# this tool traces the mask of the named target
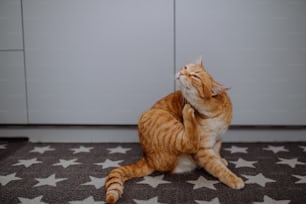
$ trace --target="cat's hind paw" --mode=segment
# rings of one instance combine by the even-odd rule
[[[192,108],[190,104],[189,105],[188,103],[184,105],[183,110],[183,115],[184,119],[186,117],[193,117],[194,118],[195,117],[195,113],[193,112],[195,112],[193,108]]]

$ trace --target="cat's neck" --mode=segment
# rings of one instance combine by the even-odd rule
[[[217,103],[215,98],[213,96],[212,98],[206,99],[199,98],[195,99],[194,98],[190,100],[189,98],[189,100],[185,98],[185,101],[191,105],[195,110],[196,114],[196,116],[202,119],[206,119],[215,117],[215,116],[219,114],[216,111],[217,107]]]
[[[213,97],[207,98],[202,98],[197,95],[196,90],[184,89],[185,88],[181,89],[181,92],[185,101],[191,105],[195,110],[201,118],[212,118],[218,115],[219,114],[218,110],[218,106],[220,106],[220,101],[222,101],[223,95],[224,93],[218,95]]]

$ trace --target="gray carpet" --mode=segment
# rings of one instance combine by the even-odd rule
[[[231,204],[265,203],[274,204],[306,204],[306,143],[224,143],[222,153],[229,162],[229,168],[242,177],[246,183],[245,189],[237,191],[229,188],[208,174],[203,169],[198,169],[193,172],[179,175],[154,173],[144,178],[138,178],[128,181],[125,186],[125,191],[119,203],[144,203],[148,204],[165,203],[192,204],[196,203]],[[7,142],[2,140],[0,144],[0,204],[13,203],[31,203],[35,204],[42,203],[60,203],[81,204],[104,203],[104,191],[103,186],[105,177],[111,169],[118,165],[128,164],[137,160],[141,157],[142,152],[139,144],[132,143],[126,144],[47,144]]]

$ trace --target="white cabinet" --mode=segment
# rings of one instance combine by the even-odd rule
[[[140,113],[149,108],[156,100],[174,90],[173,33],[173,1],[167,0],[152,0],[148,1],[134,0],[125,1],[79,0],[23,0],[25,49],[27,76],[29,123],[36,124],[136,124]]]
[[[176,64],[180,65],[193,60],[199,55],[203,55],[204,63],[209,72],[218,80],[233,88],[230,92],[234,108],[233,124],[240,125],[306,125],[306,38],[306,5],[304,0],[286,1],[273,0],[269,1],[237,0],[233,1],[221,0],[216,1],[200,0],[187,1],[183,0],[176,0]]]
[[[147,0],[125,0],[119,1],[93,0],[0,0],[0,124],[94,124],[117,125],[136,124],[140,113],[147,109],[157,100],[174,90],[174,75],[178,68],[186,63],[194,61],[199,55],[203,55],[204,64],[216,80],[233,87],[229,93],[232,99],[234,108],[233,125],[306,125],[306,17],[306,3],[302,0],[287,1],[271,0],[267,1],[239,0],[232,1],[222,0],[211,1],[207,0]]]
[[[23,52],[0,52],[0,123],[5,124],[11,123],[14,124],[22,124],[27,123],[27,112],[26,103],[25,84],[23,60]]]
[[[19,0],[1,0],[0,3],[0,50],[23,49],[22,40],[22,36],[21,15],[21,1]]]
[[[21,0],[1,0],[0,3],[0,124],[22,124],[27,123],[27,118],[26,97],[24,64],[23,51],[21,17]]]

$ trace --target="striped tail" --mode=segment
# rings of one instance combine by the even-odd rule
[[[129,165],[123,166],[117,168],[112,170],[107,177],[105,183],[106,199],[107,203],[113,204],[117,202],[123,193],[123,189],[124,183],[125,181],[134,177],[140,177],[145,176],[153,172],[154,171],[147,163],[144,157],[135,163]]]

